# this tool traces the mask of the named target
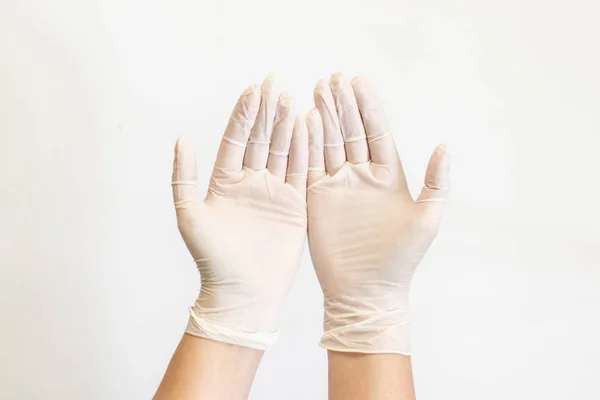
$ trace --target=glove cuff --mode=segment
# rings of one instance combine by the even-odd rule
[[[343,296],[332,299],[326,299],[324,306],[325,313],[324,324],[324,332],[320,343],[321,347],[334,351],[364,353],[372,354],[381,353],[392,353],[410,355],[409,320],[409,312],[407,296],[397,297],[390,299],[373,298],[367,299],[359,299]]]
[[[222,324],[214,323],[206,319],[198,317],[191,306],[190,309],[190,316],[186,330],[187,334],[230,344],[261,350],[266,350],[276,342],[279,335],[279,331],[269,332],[261,332],[238,327],[226,326]]]

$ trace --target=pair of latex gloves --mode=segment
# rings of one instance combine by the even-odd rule
[[[190,311],[190,317],[186,332],[192,335],[257,349],[265,349],[277,339],[278,316],[296,274],[307,233],[311,256],[324,296],[324,331],[320,345],[330,350],[348,352],[410,354],[408,327],[409,287],[413,273],[436,235],[449,187],[449,157],[444,146],[438,146],[429,160],[423,190],[416,201],[411,197],[391,132],[377,97],[368,81],[361,77],[349,80],[336,73],[329,81],[319,81],[314,90],[315,109],[305,116],[295,117],[293,97],[281,91],[273,77],[268,77],[261,86],[251,86],[242,94],[233,111],[221,143],[206,197],[198,187],[195,151],[187,138],[177,141],[172,185],[179,230],[200,272],[202,285],[199,297]]]

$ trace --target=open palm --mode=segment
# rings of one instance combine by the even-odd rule
[[[402,332],[407,329],[408,290],[413,273],[436,235],[448,189],[449,162],[444,146],[438,146],[430,159],[423,190],[416,202],[410,197],[401,163],[391,134],[376,95],[365,78],[357,78],[351,82],[335,74],[330,82],[320,81],[315,89],[315,110],[307,118],[310,142],[309,183],[307,198],[309,222],[308,233],[311,256],[325,296],[325,332],[322,343],[326,347],[342,351],[346,348],[371,349],[386,348],[393,352],[408,352],[407,335]],[[377,327],[381,332],[372,334],[370,327]]]
[[[249,332],[276,332],[278,312],[294,278],[305,240],[307,219],[305,197],[308,150],[306,128],[303,119],[295,119],[292,99],[288,94],[279,95],[273,79],[268,77],[260,88],[251,86],[240,98],[233,112],[218,153],[207,196],[203,197],[198,188],[194,152],[187,139],[183,138],[177,142],[173,176],[173,191],[179,230],[201,274],[201,293],[193,309],[189,329],[207,331],[206,324]],[[199,336],[210,334],[199,332]]]

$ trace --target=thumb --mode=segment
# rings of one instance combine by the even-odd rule
[[[440,217],[449,195],[450,187],[450,155],[445,145],[442,144],[437,146],[430,158],[426,172],[423,188],[417,200],[417,203],[429,203],[422,205],[427,209],[427,213],[431,212],[437,216]]]

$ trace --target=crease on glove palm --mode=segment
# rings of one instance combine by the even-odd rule
[[[320,80],[315,89],[314,96],[316,109],[307,116],[310,153],[307,198],[309,223],[308,232],[310,252],[324,296],[324,331],[320,345],[330,350],[348,352],[410,354],[409,327],[409,287],[414,272],[435,237],[449,190],[449,158],[444,146],[438,146],[430,159],[422,192],[415,202],[410,195],[396,147],[377,97],[369,83],[362,77],[350,81],[336,73],[329,82]]]
[[[307,215],[305,197],[308,151],[306,127],[303,119],[295,119],[292,97],[285,93],[281,95],[274,79],[270,76],[263,82],[262,87],[252,86],[243,93],[233,111],[218,152],[207,195],[203,199],[197,184],[197,176],[194,150],[188,139],[180,138],[176,144],[173,177],[173,192],[179,230],[200,272],[201,286],[199,297],[190,309],[190,316],[186,332],[196,336],[263,350],[277,339],[277,320],[282,304],[295,276],[306,236]]]

